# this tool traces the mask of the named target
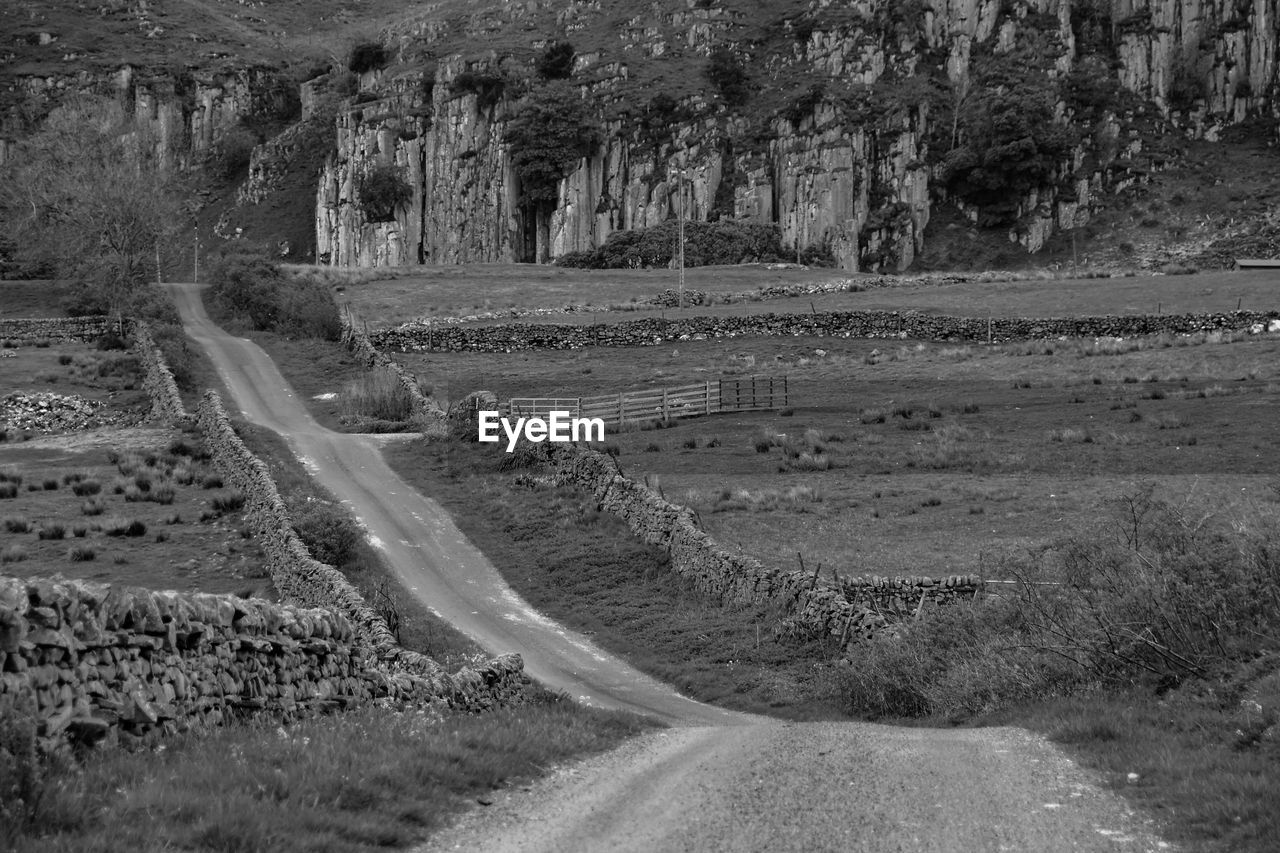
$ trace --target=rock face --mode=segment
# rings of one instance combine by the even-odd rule
[[[1256,116],[1272,117],[1276,72],[1277,0],[921,0],[898,7],[857,0],[846,8],[822,3],[782,25],[794,41],[766,55],[755,75],[765,86],[804,75],[814,80],[893,87],[909,94],[888,114],[853,116],[820,99],[807,109],[783,110],[767,125],[765,140],[735,111],[701,109],[671,127],[670,138],[654,142],[617,119],[606,122],[603,141],[561,179],[555,202],[543,210],[524,204],[504,133],[514,103],[508,98],[482,104],[478,95],[454,90],[460,74],[496,69],[499,62],[445,58],[417,79],[365,75],[360,107],[338,118],[336,153],[321,175],[316,212],[317,248],[321,261],[345,267],[490,261],[543,261],[600,245],[616,230],[644,228],[674,217],[681,206],[693,220],[730,216],[778,225],[785,245],[828,249],[843,269],[902,270],[920,250],[933,206],[951,203],[976,223],[986,211],[948,196],[936,146],[947,130],[905,82],[932,77],[945,98],[962,98],[980,58],[1028,49],[1051,79],[1061,79],[1088,59],[1109,81],[1148,101],[1144,120],[1168,121],[1167,131],[1213,138],[1221,128]],[[1054,122],[1078,127],[1080,140],[1053,168],[1054,178],[1016,198],[1008,238],[1034,253],[1060,228],[1082,226],[1101,197],[1140,178],[1144,167],[1130,168],[1144,145],[1117,114],[1086,118],[1060,100]],[[682,50],[705,54],[715,45],[734,44],[741,14],[729,8],[669,8],[654,3],[617,31],[626,61],[637,63]],[[376,166],[398,166],[414,194],[389,222],[369,222],[360,210],[359,177]],[[595,53],[577,58],[585,97],[604,103],[625,89],[629,65]],[[404,56],[423,45],[447,55],[451,28],[423,17],[387,35]],[[592,3],[574,3],[555,19],[568,39],[603,13]],[[490,23],[495,32],[537,12],[526,4],[511,4]],[[694,95],[685,105],[706,107],[706,98]]]
[[[147,73],[126,64],[107,77],[81,73],[73,75],[18,77],[13,86],[34,112],[43,112],[73,96],[109,93],[124,103],[132,114],[141,137],[149,141],[159,162],[182,168],[198,163],[213,151],[219,141],[246,118],[285,117],[295,113],[298,97],[295,83],[285,75],[270,69],[247,68],[195,77]],[[0,136],[17,137],[24,131],[13,117],[5,117]],[[0,163],[3,159],[4,146],[0,144]]]

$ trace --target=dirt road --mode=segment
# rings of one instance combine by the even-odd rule
[[[1116,797],[1043,740],[1017,729],[951,730],[906,729],[856,723],[784,724],[709,707],[680,695],[533,610],[513,592],[439,505],[409,487],[382,461],[379,438],[334,433],[317,424],[262,350],[249,341],[228,335],[208,320],[194,285],[170,285],[189,334],[207,351],[233,398],[225,402],[250,420],[281,433],[317,480],[353,509],[408,591],[491,652],[521,652],[533,678],[598,706],[636,711],[676,724],[677,728],[637,739],[612,752],[560,770],[529,788],[507,791],[493,806],[477,809],[422,849],[428,851],[776,851],[1139,851],[1170,849]]]
[[[223,401],[231,412],[238,408],[246,419],[281,434],[317,481],[352,509],[407,591],[492,653],[519,652],[524,658],[526,672],[553,690],[562,690],[592,705],[644,713],[674,724],[715,725],[743,723],[753,718],[695,702],[597,647],[587,638],[542,616],[510,589],[486,557],[466,539],[443,508],[402,481],[384,461],[380,449],[384,437],[338,434],[317,424],[266,353],[250,341],[230,335],[208,320],[195,285],[169,285],[189,335],[206,350],[233,399]]]

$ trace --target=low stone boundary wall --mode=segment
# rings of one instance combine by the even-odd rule
[[[0,319],[0,341],[14,341],[20,344],[30,344],[44,340],[55,342],[78,341],[94,341],[109,332],[120,331],[116,321],[100,316],[89,317],[38,319]],[[132,321],[125,319],[124,330],[126,334],[131,331]]]
[[[725,603],[764,604],[778,607],[783,619],[783,629],[805,634],[838,636],[842,644],[867,637],[926,602],[942,603],[975,596],[982,583],[975,577],[841,579],[838,586],[811,573],[768,567],[753,558],[736,555],[724,549],[698,527],[690,510],[670,503],[646,487],[622,476],[612,456],[570,444],[540,444],[558,482],[570,483],[593,494],[602,509],[621,517],[640,540],[667,550],[674,572],[690,580],[698,590]]]
[[[428,421],[438,423],[443,421],[445,412],[431,396],[424,394],[415,378],[401,365],[377,349],[363,331],[356,328],[349,314],[343,311],[341,315],[342,331],[341,343],[369,369],[385,369],[393,374],[401,386],[405,388],[411,399],[414,413]]]
[[[190,419],[178,390],[173,374],[153,338],[148,324],[142,321],[136,321],[131,324],[135,348],[144,369],[143,385],[151,401],[150,419],[170,423],[186,422]]]
[[[466,669],[450,676],[430,657],[401,648],[382,618],[338,570],[313,558],[295,532],[285,505],[265,464],[250,452],[235,431],[216,392],[207,391],[197,411],[196,420],[215,467],[230,484],[245,494],[247,521],[265,555],[265,561],[276,588],[285,599],[303,606],[332,608],[350,622],[357,639],[371,647],[377,659],[399,671],[430,679],[438,692],[451,706],[479,710],[511,700],[523,689],[523,663],[518,654],[499,656],[476,670]]]
[[[444,704],[449,700],[433,680],[385,670],[342,614],[226,595],[185,594],[75,581],[0,577],[0,706],[33,711],[46,748],[60,741],[175,731],[195,722],[219,723],[229,710],[295,716],[384,697],[421,704]]]
[[[511,323],[482,326],[433,326],[414,324],[374,332],[367,337],[374,348],[404,351],[458,351],[503,352],[537,349],[575,349],[596,346],[651,346],[670,341],[769,336],[799,336],[1002,342],[1051,338],[1129,337],[1143,335],[1268,328],[1280,318],[1280,311],[1243,311],[1209,314],[1133,315],[1068,318],[982,318],[926,314],[919,312],[837,311],[806,314],[759,314],[719,317],[707,316],[678,319],[649,318],[595,325]]]

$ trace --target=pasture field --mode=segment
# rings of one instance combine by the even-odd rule
[[[68,288],[65,283],[51,280],[17,280],[13,281],[0,281],[0,319],[23,319],[56,317],[65,315],[59,305],[60,300],[67,294]]]
[[[675,318],[696,316],[848,310],[909,311],[975,317],[1046,317],[1263,310],[1278,305],[1280,278],[1276,271],[1219,271],[1173,276],[1144,274],[1130,277],[1069,279],[1029,273],[1017,280],[979,280],[961,281],[905,276],[894,286],[868,286],[884,277],[827,270],[769,269],[763,266],[702,267],[686,270],[686,288],[714,294],[739,293],[775,286],[847,281],[849,291],[810,296],[738,299],[731,303],[673,309],[634,304],[677,287],[675,270],[579,270],[527,265],[480,265],[455,269],[442,268],[378,279],[379,270],[361,270],[348,273],[321,271],[321,278],[344,290],[336,296],[374,329],[434,316],[468,316],[478,312],[577,305],[612,306],[621,310],[608,315],[584,311],[531,318],[535,322],[586,324],[660,316]]]
[[[12,392],[28,394],[51,392],[63,395],[73,395],[103,403],[108,413],[137,418],[150,407],[142,382],[142,371],[136,356],[125,350],[100,350],[92,344],[72,342],[39,344],[0,348],[0,353],[5,353],[0,363],[0,397]]]
[[[275,597],[258,548],[248,536],[240,511],[244,497],[222,484],[194,437],[170,429],[132,428],[59,435],[0,445],[0,573],[13,576],[59,575],[92,581],[166,589]]]
[[[501,354],[404,354],[396,357],[426,377],[448,376],[451,400],[479,387],[510,396],[585,396],[754,374],[788,377],[790,411],[739,413],[672,421],[665,430],[630,426],[608,437],[627,475],[647,478],[670,499],[697,509],[706,528],[723,543],[777,565],[835,566],[844,575],[976,573],[998,578],[1000,559],[1114,516],[1112,501],[1151,485],[1163,496],[1247,515],[1255,502],[1275,500],[1280,477],[1280,448],[1275,441],[1280,404],[1280,337],[1239,333],[1097,342],[1033,342],[991,346],[802,338],[685,342],[654,347]]]

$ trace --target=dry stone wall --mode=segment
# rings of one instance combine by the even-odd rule
[[[33,710],[46,747],[64,739],[96,741],[102,738],[177,731],[197,722],[214,725],[231,712],[265,712],[289,716],[342,707],[380,697],[443,705],[447,700],[432,681],[384,669],[345,616],[332,610],[304,608],[229,595],[183,594],[59,579],[0,577],[0,706]]]
[[[648,318],[609,324],[588,325],[513,323],[478,326],[436,327],[415,323],[370,334],[374,347],[404,351],[452,351],[505,352],[536,349],[575,349],[593,346],[650,346],[668,341],[769,336],[795,336],[885,338],[948,341],[1007,341],[1053,338],[1127,337],[1165,333],[1183,334],[1219,330],[1270,329],[1280,317],[1280,311],[1244,311],[1210,314],[1132,315],[1065,318],[996,318],[960,317],[913,312],[837,311],[806,314],[761,314],[721,317],[706,316],[681,319]]]
[[[480,667],[449,674],[432,658],[400,647],[383,619],[337,569],[315,560],[295,533],[286,505],[281,498],[265,464],[249,451],[234,429],[216,392],[208,391],[198,408],[196,419],[215,466],[225,479],[246,496],[245,517],[263,553],[275,587],[285,599],[302,606],[331,608],[349,621],[358,640],[372,648],[375,658],[398,673],[427,679],[435,691],[453,707],[479,710],[516,700],[523,687],[523,661],[516,653],[500,656]]]
[[[341,316],[343,345],[369,369],[381,369],[389,371],[410,396],[414,413],[428,423],[438,423],[443,420],[445,413],[433,397],[423,393],[418,382],[404,367],[377,349],[363,330],[356,328],[350,315],[344,312]]]
[[[923,604],[938,604],[975,596],[982,583],[975,577],[842,579],[837,585],[810,573],[767,567],[756,559],[730,553],[699,528],[690,509],[669,503],[646,487],[623,476],[612,456],[571,444],[541,445],[558,481],[572,484],[593,494],[602,509],[621,517],[637,537],[668,552],[672,569],[708,596],[730,604],[763,604],[777,607],[784,618],[780,630],[811,636],[836,636],[844,643],[866,638]]]
[[[118,330],[115,322],[103,317],[83,317],[77,318],[27,319],[10,319],[0,320],[0,340],[11,341],[21,344],[29,344],[39,341],[64,342],[71,341],[92,341],[109,332]],[[124,320],[124,328],[127,333],[131,327],[131,321]]]
[[[135,349],[143,366],[144,374],[143,383],[151,402],[150,419],[168,423],[185,423],[191,418],[186,411],[173,375],[163,355],[155,343],[149,325],[142,321],[135,321],[132,325]]]

